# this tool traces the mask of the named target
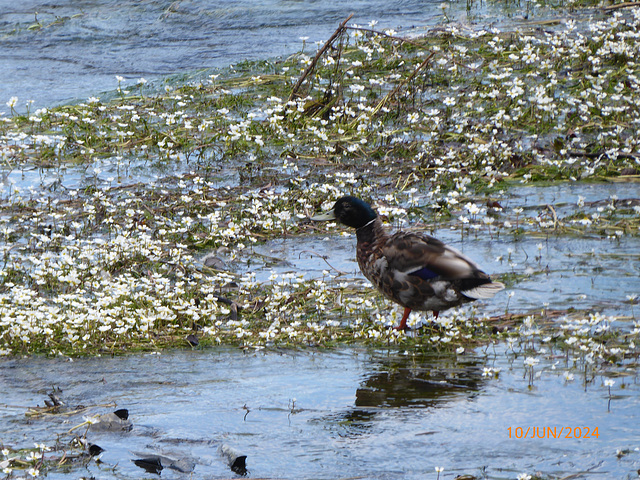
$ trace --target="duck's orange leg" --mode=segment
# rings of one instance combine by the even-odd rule
[[[411,313],[411,309],[407,307],[405,307],[404,311],[403,316],[400,323],[397,327],[394,327],[395,330],[407,330],[407,327],[406,322],[410,313]]]

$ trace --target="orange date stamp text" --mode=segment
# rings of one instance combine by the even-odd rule
[[[508,438],[521,439],[563,439],[599,438],[598,427],[578,426],[572,427],[568,426],[556,427],[543,427],[535,426],[523,427],[520,426],[516,427],[507,427]]]

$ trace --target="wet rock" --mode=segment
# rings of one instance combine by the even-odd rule
[[[158,458],[147,458],[143,459],[137,459],[132,462],[137,466],[144,469],[147,473],[160,474],[163,468],[162,464]]]
[[[98,417],[98,422],[91,425],[92,431],[130,431],[132,428],[132,422],[129,420],[128,409],[120,409],[113,412],[102,415]]]
[[[122,420],[128,420],[129,415],[127,409],[120,409],[115,411],[112,413]]]
[[[235,473],[243,476],[247,474],[246,461],[247,456],[242,454],[238,451],[232,447],[226,444],[222,444],[219,449],[220,453],[226,461],[232,471]]]
[[[148,472],[158,474],[165,468],[168,468],[183,473],[189,473],[193,471],[195,467],[195,463],[187,458],[174,458],[162,455],[154,454],[143,454],[134,452],[135,455],[141,457],[132,461],[134,464],[144,469]]]
[[[225,271],[229,269],[226,263],[220,258],[212,254],[210,254],[205,256],[202,260],[203,264],[207,267],[217,270],[221,270]]]
[[[99,446],[95,444],[88,444],[88,452],[91,457],[94,457],[99,455],[105,451],[104,449]]]

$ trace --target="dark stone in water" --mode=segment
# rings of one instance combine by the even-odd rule
[[[116,411],[98,416],[99,421],[91,426],[92,431],[130,431],[133,427],[132,423],[128,418],[128,410],[124,409],[120,409]]]
[[[219,449],[220,453],[225,459],[231,470],[235,473],[244,476],[248,473],[246,466],[246,460],[247,456],[243,455],[232,447],[226,444],[222,444]]]
[[[116,416],[122,420],[127,420],[129,416],[128,411],[127,409],[120,409],[113,412]]]
[[[135,465],[144,469],[149,473],[160,474],[163,468],[160,459],[156,457],[157,458],[140,459],[132,460]]]
[[[186,458],[172,458],[162,455],[133,453],[143,458],[133,460],[134,464],[148,471],[146,472],[159,474],[165,467],[182,473],[189,473],[193,471],[195,467],[195,463]]]
[[[104,449],[99,446],[95,444],[89,444],[89,448],[88,449],[89,455],[93,457],[94,456],[100,455],[101,453],[105,451]]]
[[[203,260],[204,265],[210,268],[218,270],[230,270],[226,264],[223,260],[216,256],[212,255],[207,255]]]
[[[232,465],[230,467],[233,472],[243,476],[247,474],[246,461],[247,457],[243,455],[236,458]]]

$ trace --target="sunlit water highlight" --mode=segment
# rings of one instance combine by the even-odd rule
[[[125,77],[125,85],[142,77],[150,81],[172,74],[190,74],[199,69],[227,66],[238,62],[286,55],[300,50],[304,36],[308,51],[315,51],[315,42],[325,42],[340,22],[353,12],[352,22],[366,27],[370,21],[378,21],[376,28],[409,31],[414,28],[436,25],[445,21],[441,1],[353,1],[347,5],[338,1],[279,1],[271,0],[227,2],[178,1],[116,2],[112,0],[80,3],[70,0],[50,4],[37,0],[27,0],[0,11],[0,97],[2,107],[11,96],[19,97],[18,109],[23,110],[27,100],[34,100],[33,109],[77,99],[83,99],[117,87],[116,75]],[[511,15],[521,21],[525,12],[519,5],[506,7],[500,2],[446,2],[448,20],[466,23],[473,20],[495,25]]]

